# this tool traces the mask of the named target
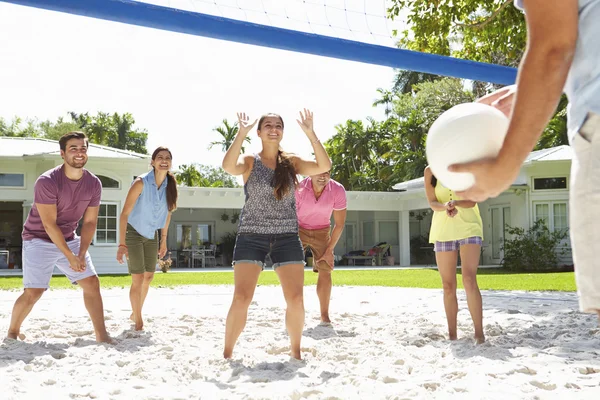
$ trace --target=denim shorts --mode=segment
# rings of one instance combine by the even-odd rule
[[[275,269],[281,266],[289,264],[304,264],[304,254],[302,245],[298,233],[274,234],[249,234],[243,233],[237,235],[233,258],[233,264],[240,263],[251,263],[259,265],[264,270],[266,257],[269,255]]]
[[[471,244],[482,245],[482,238],[478,236],[474,236],[463,239],[451,241],[443,241],[445,242],[436,241],[434,245],[434,252],[444,252],[455,251],[459,250],[461,245]]]

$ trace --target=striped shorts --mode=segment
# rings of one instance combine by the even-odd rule
[[[482,245],[482,238],[478,236],[474,236],[463,239],[451,241],[443,241],[445,242],[436,241],[434,245],[434,252],[443,252],[456,251],[460,249],[460,246],[468,244],[473,244]]]

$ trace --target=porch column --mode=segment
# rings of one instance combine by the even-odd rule
[[[399,211],[399,266],[410,266],[410,220],[409,211]]]
[[[23,204],[23,224],[24,224],[32,207],[33,203],[33,202],[28,201],[24,201]]]

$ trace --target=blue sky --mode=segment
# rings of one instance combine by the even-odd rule
[[[219,137],[212,130],[225,118],[235,121],[237,111],[244,111],[254,117],[267,112],[275,112],[282,115],[286,124],[283,148],[310,157],[311,146],[295,122],[299,110],[307,106],[315,113],[315,131],[323,141],[335,134],[334,126],[348,119],[383,118],[383,109],[371,107],[378,87],[391,88],[394,73],[391,68],[370,65],[186,35],[98,20],[4,3],[0,3],[0,117],[10,120],[15,116],[54,120],[70,111],[95,113],[99,111],[133,113],[137,126],[149,130],[148,151],[159,145],[167,145],[173,150],[175,165],[193,162],[219,166],[224,155],[219,149],[207,150],[207,144]],[[257,151],[260,143],[255,139],[248,151]]]

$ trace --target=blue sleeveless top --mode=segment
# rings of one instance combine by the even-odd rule
[[[167,183],[168,179],[166,178],[159,188],[157,187],[155,179],[154,168],[147,173],[139,176],[143,184],[143,189],[135,204],[133,209],[128,218],[128,223],[141,235],[149,239],[153,239],[157,229],[162,229],[166,222],[168,215],[168,207],[166,195]]]

